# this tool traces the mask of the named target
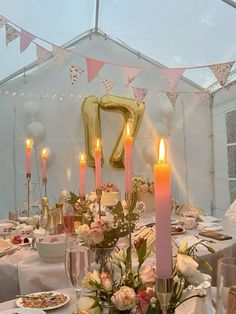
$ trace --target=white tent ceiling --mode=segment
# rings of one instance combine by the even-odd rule
[[[176,1],[145,0],[102,0],[98,1],[94,0],[44,0],[40,1],[32,0],[0,0],[1,15],[27,31],[60,46],[73,40],[85,32],[95,27],[96,19],[96,12],[98,12],[98,28],[111,37],[122,42],[168,67],[186,67],[224,62],[236,60],[236,46],[233,31],[236,27],[236,10],[231,6],[220,0],[201,0],[197,1],[189,0]],[[0,54],[3,65],[0,72],[0,81],[36,59],[35,45],[32,45],[20,55],[18,39],[11,43],[6,48],[3,28],[0,32]],[[207,67],[195,70],[187,70],[184,75],[206,89],[215,82],[215,77]],[[99,2],[99,13],[95,8]]]

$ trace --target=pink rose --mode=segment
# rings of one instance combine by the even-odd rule
[[[98,219],[96,220],[92,223],[91,224],[90,228],[92,229],[96,229],[97,228],[104,232],[106,228],[107,222],[102,219]]]
[[[111,299],[113,303],[117,310],[123,311],[133,309],[136,305],[136,296],[135,291],[131,288],[126,286],[122,286],[117,292],[115,292]]]
[[[112,282],[109,274],[105,272],[102,272],[100,276],[101,276],[101,281],[103,289],[107,291],[111,291],[112,289]]]
[[[137,297],[137,302],[140,310],[142,314],[145,314],[147,310],[151,299],[154,295],[154,292],[152,288],[148,287],[147,289],[142,291],[138,291],[136,295]]]
[[[90,244],[95,245],[101,243],[104,239],[104,234],[102,230],[98,228],[94,228],[92,229],[91,229],[89,233],[88,240]]]
[[[148,192],[149,189],[147,184],[143,184],[141,185],[140,186],[140,191],[144,193]]]
[[[155,283],[155,277],[156,269],[154,265],[146,265],[141,269],[140,274],[140,276],[143,283],[146,287],[152,287]]]

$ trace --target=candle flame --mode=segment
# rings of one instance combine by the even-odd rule
[[[30,148],[31,149],[33,144],[33,140],[30,138],[28,138],[28,140],[27,138],[25,142],[26,148]]]
[[[129,124],[127,124],[126,129],[126,135],[129,136],[131,135],[131,129]]]
[[[96,143],[96,148],[100,148],[100,142],[99,138],[97,138]]]
[[[161,138],[159,145],[159,163],[164,163],[165,161],[165,144],[163,138]]]
[[[42,151],[42,157],[46,158],[48,156],[49,150],[46,148],[45,147]]]
[[[82,153],[80,156],[80,161],[85,161],[85,155]]]

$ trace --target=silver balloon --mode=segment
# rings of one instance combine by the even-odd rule
[[[43,124],[37,121],[35,121],[28,125],[28,126],[26,130],[26,133],[28,137],[33,139],[34,143],[36,146],[43,141],[46,135],[45,128]]]

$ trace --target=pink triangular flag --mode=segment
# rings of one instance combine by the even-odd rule
[[[101,78],[101,80],[105,90],[106,95],[107,94],[111,91],[113,87],[116,82],[111,80]]]
[[[123,68],[124,74],[124,80],[125,86],[128,86],[135,78],[141,70],[140,68],[129,67],[125,67]]]
[[[209,98],[209,93],[207,91],[203,91],[201,92],[195,92],[196,96],[197,95],[199,102],[200,103],[202,103],[208,100]]]
[[[179,95],[179,93],[178,92],[170,91],[168,92],[166,92],[166,94],[170,102],[174,109],[175,109],[175,105],[177,100],[177,98]]]
[[[45,61],[50,57],[52,56],[52,53],[46,49],[36,44],[37,61],[38,64],[42,64]]]
[[[55,65],[59,67],[64,61],[65,57],[66,50],[60,47],[53,45],[53,53]]]
[[[161,69],[161,70],[165,76],[169,86],[170,91],[174,91],[178,83],[180,78],[184,72],[185,70],[185,68],[164,68],[166,69]]]
[[[69,67],[70,75],[71,83],[72,85],[77,81],[80,76],[84,71],[85,70],[81,69],[78,65],[72,65]]]
[[[133,94],[137,102],[138,103],[142,103],[148,91],[147,89],[143,88],[136,87],[132,87]]]
[[[6,19],[2,16],[0,16],[0,27],[1,29],[4,25],[5,27],[6,21]]]
[[[8,24],[5,24],[6,32],[6,45],[7,45],[14,40],[19,36],[19,32],[14,28]]]
[[[87,74],[88,82],[92,81],[94,78],[99,72],[105,63],[102,61],[96,59],[88,58],[87,56],[86,60],[87,66]]]
[[[22,30],[20,34],[20,52],[23,52],[30,44],[36,37],[36,36],[32,34],[27,32],[24,30]]]
[[[232,67],[234,63],[235,62],[228,62],[230,63],[218,64],[210,66],[209,67],[215,76],[221,86],[224,86],[227,81],[229,75]]]

